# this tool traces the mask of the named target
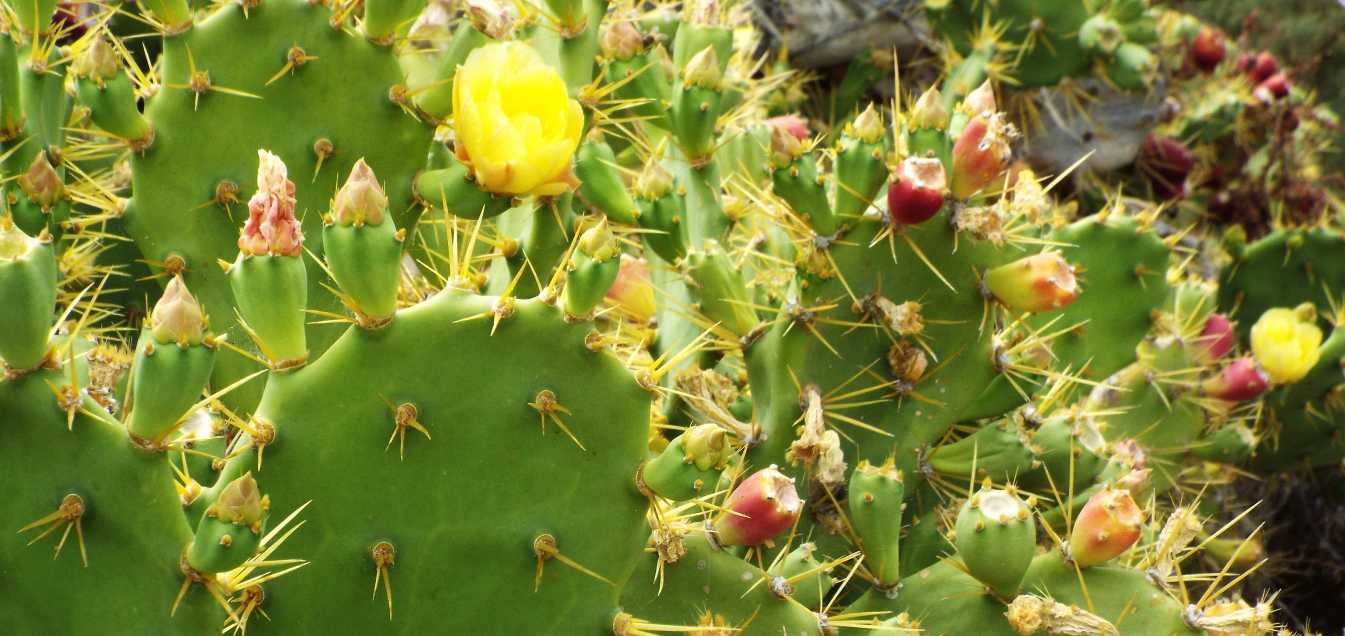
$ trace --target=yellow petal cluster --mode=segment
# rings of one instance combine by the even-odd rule
[[[1287,308],[1273,308],[1266,311],[1252,327],[1250,336],[1253,355],[1255,359],[1275,383],[1283,384],[1296,382],[1304,377],[1318,363],[1320,346],[1323,336],[1321,330],[1313,323],[1304,319],[1300,312]]]
[[[520,42],[497,42],[475,49],[458,69],[454,84],[454,124],[458,155],[471,166],[481,187],[494,193],[513,196],[554,196],[572,190],[571,161],[579,142],[583,126],[583,114],[578,102],[570,98],[563,79],[531,46]]]

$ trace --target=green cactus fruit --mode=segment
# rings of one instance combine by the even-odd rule
[[[131,385],[133,392],[130,400],[127,427],[132,436],[152,446],[159,445],[182,424],[208,384],[216,356],[216,338],[205,333],[206,319],[197,300],[187,288],[181,277],[173,277],[155,306],[136,346]]]
[[[793,550],[781,556],[766,573],[771,577],[770,585],[777,591],[787,593],[796,602],[806,608],[821,610],[825,596],[835,583],[829,567],[815,559],[816,547],[814,543],[804,543]]]
[[[308,357],[304,319],[308,293],[307,276],[301,253],[303,233],[295,214],[295,184],[288,179],[287,170],[280,158],[265,150],[259,150],[258,191],[249,202],[249,218],[239,239],[239,255],[227,271],[239,313],[251,331],[263,353],[274,366],[282,368],[302,365]]]
[[[41,365],[48,354],[48,339],[52,326],[57,295],[58,269],[50,235],[44,231],[35,238],[24,233],[15,223],[11,216],[0,216],[0,296],[5,299],[6,310],[0,313],[0,359],[6,368],[13,371],[25,371]]]
[[[959,512],[955,528],[955,543],[958,555],[966,566],[969,573],[1003,598],[1011,598],[1016,594],[1035,553],[1036,526],[1031,510],[1014,492],[988,488],[984,488],[971,496]]]
[[[866,567],[880,587],[890,589],[900,582],[899,553],[905,492],[903,477],[890,460],[878,467],[862,460],[851,474],[847,496],[851,524],[859,540],[859,546],[864,555]]]
[[[640,475],[646,488],[659,496],[678,501],[685,500],[705,495],[712,491],[719,481],[720,474],[734,455],[733,447],[729,443],[727,432],[718,424],[701,424],[692,427],[674,439],[656,456],[643,465]]]
[[[1092,483],[1105,465],[1100,453],[1105,452],[1105,442],[1091,416],[1077,416],[1070,414],[1054,414],[1045,419],[1032,435],[1032,442],[1041,465],[1039,470],[1027,472],[1021,476],[1018,483],[1025,488],[1050,492],[1053,483],[1056,489],[1066,490],[1070,483],[1083,484]]]
[[[688,248],[688,232],[685,217],[685,189],[675,185],[673,176],[656,158],[649,161],[637,179],[635,188],[637,204],[640,210],[638,221],[641,227],[651,231],[643,235],[646,245],[667,262],[675,262],[685,255]]]
[[[760,323],[740,269],[735,266],[718,242],[707,241],[698,249],[692,250],[687,257],[687,266],[697,284],[692,291],[699,301],[701,312],[729,333],[741,338],[752,332]]]
[[[825,187],[819,174],[815,156],[807,149],[807,140],[800,137],[786,125],[774,125],[770,127],[771,137],[771,175],[775,194],[789,203],[791,208],[806,216],[820,235],[830,235],[836,231],[838,222],[829,205]]]
[[[622,179],[616,157],[610,146],[599,139],[590,139],[579,147],[575,161],[575,175],[580,181],[578,193],[588,205],[600,211],[613,221],[629,224],[635,223],[639,212]]]
[[[205,510],[197,526],[194,538],[186,554],[187,563],[195,570],[205,573],[218,573],[236,568],[253,555],[260,544],[269,510],[269,499],[261,494],[250,471],[227,484]]]
[[[834,171],[837,189],[833,213],[836,218],[844,220],[853,219],[861,215],[871,206],[887,177],[888,172],[885,160],[885,144],[886,130],[882,117],[871,104],[854,121],[847,125],[837,148]]]
[[[684,154],[693,166],[701,165],[710,159],[714,152],[716,127],[724,94],[722,69],[714,47],[707,46],[688,60],[682,69],[679,80],[673,92],[671,115],[674,134]]]
[[[629,110],[634,114],[646,119],[650,124],[665,130],[672,130],[668,109],[671,104],[671,81],[664,66],[653,48],[646,45],[646,37],[635,22],[624,20],[604,21],[598,42],[604,54],[609,60],[606,74],[607,82],[618,86],[616,95],[623,100],[640,100]]]
[[[80,102],[90,108],[90,118],[100,128],[126,140],[133,150],[142,150],[154,141],[154,129],[136,107],[137,97],[129,76],[121,71],[120,55],[103,35],[94,35],[78,52],[71,66],[71,74],[77,78],[76,87]]]
[[[968,436],[954,442],[936,447],[928,453],[926,460],[931,468],[940,473],[963,478],[989,476],[995,480],[1008,481],[1038,466],[1033,446],[1023,428],[1011,418],[1005,418],[996,423],[987,424]]]
[[[387,208],[388,200],[372,169],[362,159],[357,161],[345,183],[337,193],[331,211],[323,226],[323,240],[328,269],[356,312],[357,319],[372,324],[381,324],[391,319],[397,308],[397,292],[401,275],[401,256],[405,234],[398,230]]]
[[[600,219],[596,224],[583,232],[579,237],[577,248],[572,254],[572,269],[567,273],[563,297],[563,305],[567,314],[574,316],[587,316],[601,302],[617,278],[620,268],[620,252],[615,238],[605,219]]]

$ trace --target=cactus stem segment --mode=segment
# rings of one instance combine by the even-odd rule
[[[404,460],[405,442],[408,429],[413,429],[423,434],[428,440],[432,438],[426,427],[418,420],[418,409],[413,403],[403,403],[395,405],[381,396],[380,397],[393,413],[394,417],[394,429],[388,440],[385,451],[390,448],[394,440],[400,438],[399,445],[399,457]]]
[[[371,599],[376,597],[381,582],[385,591],[388,611],[390,621],[393,617],[393,594],[390,579],[390,569],[396,562],[396,550],[394,545],[387,541],[379,541],[370,548],[370,554],[376,569],[375,577]]]
[[[539,413],[542,432],[545,434],[547,419],[552,421],[583,451],[588,451],[563,421],[558,414],[572,415],[571,410],[559,403],[554,392],[549,389],[544,389],[538,392],[533,402],[527,404]]]
[[[20,534],[35,529],[44,528],[39,534],[29,541],[27,545],[33,545],[58,530],[63,529],[61,536],[54,549],[54,558],[58,557],[69,536],[72,528],[74,529],[79,547],[81,559],[84,567],[88,567],[87,553],[82,530],[82,518],[87,509],[84,500],[79,494],[69,493],[62,498],[61,502],[55,511],[31,522],[18,530]]]
[[[540,589],[545,562],[553,559],[581,573],[616,587],[614,582],[561,553],[554,535],[547,533],[541,533],[535,537],[532,543],[532,550],[536,558],[536,571],[534,583],[534,592]]]

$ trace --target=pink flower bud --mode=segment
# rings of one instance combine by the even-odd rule
[[[1222,32],[1215,28],[1207,26],[1192,40],[1190,51],[1191,60],[1196,67],[1206,74],[1213,72],[1225,58],[1226,52],[1225,38]]]
[[[951,185],[952,194],[959,199],[966,199],[1001,178],[1011,159],[1010,139],[1014,133],[1012,127],[1004,121],[1001,115],[975,117],[968,123],[955,143],[953,150]]]
[[[1075,519],[1069,542],[1069,555],[1079,567],[1088,567],[1103,563],[1125,552],[1139,539],[1144,515],[1128,491],[1108,488],[1092,496]]]
[[[1278,62],[1274,55],[1267,51],[1261,51],[1251,62],[1247,72],[1252,83],[1255,84],[1260,84],[1273,75],[1279,70]]]
[[[279,157],[265,150],[259,150],[258,185],[257,191],[248,202],[249,216],[238,242],[239,250],[246,255],[277,255],[296,256],[300,254],[303,237],[301,226],[295,216],[295,184],[287,178],[287,168]]]
[[[963,106],[970,115],[988,118],[992,116],[997,112],[997,106],[993,88],[989,80],[986,80],[963,99]]]
[[[808,125],[807,120],[798,114],[788,114],[769,118],[766,121],[766,125],[773,130],[780,129],[789,133],[801,142],[806,141],[811,135]]]
[[[655,295],[646,261],[622,253],[618,275],[605,296],[627,313],[641,322],[647,322],[654,316],[656,309]]]
[[[1078,295],[1080,290],[1072,267],[1059,252],[1049,251],[1022,258],[988,271],[983,279],[984,288],[998,301],[1012,310],[1037,313],[1060,308],[1070,304]]]
[[[752,474],[741,482],[724,504],[725,511],[716,521],[714,525],[719,544],[729,546],[742,545],[747,546],[761,544],[793,526],[801,513],[803,502],[798,496],[793,480],[781,473],[774,465]]]
[[[1234,346],[1235,336],[1232,323],[1224,314],[1213,313],[1207,319],[1197,343],[1203,347],[1210,360],[1222,358]]]
[[[1216,375],[1206,380],[1200,388],[1203,394],[1226,401],[1238,402],[1252,400],[1264,393],[1269,386],[1270,378],[1263,370],[1259,368],[1252,357],[1248,356],[1234,361]]]
[[[908,157],[899,164],[888,192],[888,201],[889,213],[894,224],[913,225],[922,223],[932,217],[942,208],[947,192],[945,173],[942,162],[936,158]]]

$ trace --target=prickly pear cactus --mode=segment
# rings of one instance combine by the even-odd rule
[[[1285,222],[1253,244],[1195,223],[1170,231],[1198,201],[1154,205],[1078,175],[1078,153],[1034,170],[1019,162],[1025,102],[985,82],[1065,87],[1086,76],[1133,91],[1149,86],[1153,16],[1144,3],[924,3],[958,65],[944,79],[896,86],[892,104],[867,103],[857,80],[841,82],[824,124],[795,113],[809,78],[761,56],[748,2],[633,3],[580,0],[330,4],[267,0],[202,7],[159,1],[135,10],[162,50],[141,50],[105,15],[48,24],[53,5],[9,6],[0,43],[0,301],[0,479],[19,486],[0,508],[0,619],[24,632],[91,633],[116,625],[133,633],[263,632],[663,633],[1270,633],[1273,604],[1240,597],[1255,533],[1239,535],[1241,510],[1194,496],[1237,473],[1333,463],[1342,333],[1331,252],[1340,230],[1326,220]],[[1200,193],[1199,181],[1162,164],[1168,194]],[[1163,159],[1183,158],[1172,144],[1153,142]],[[1190,63],[1210,66],[1207,40]]]

